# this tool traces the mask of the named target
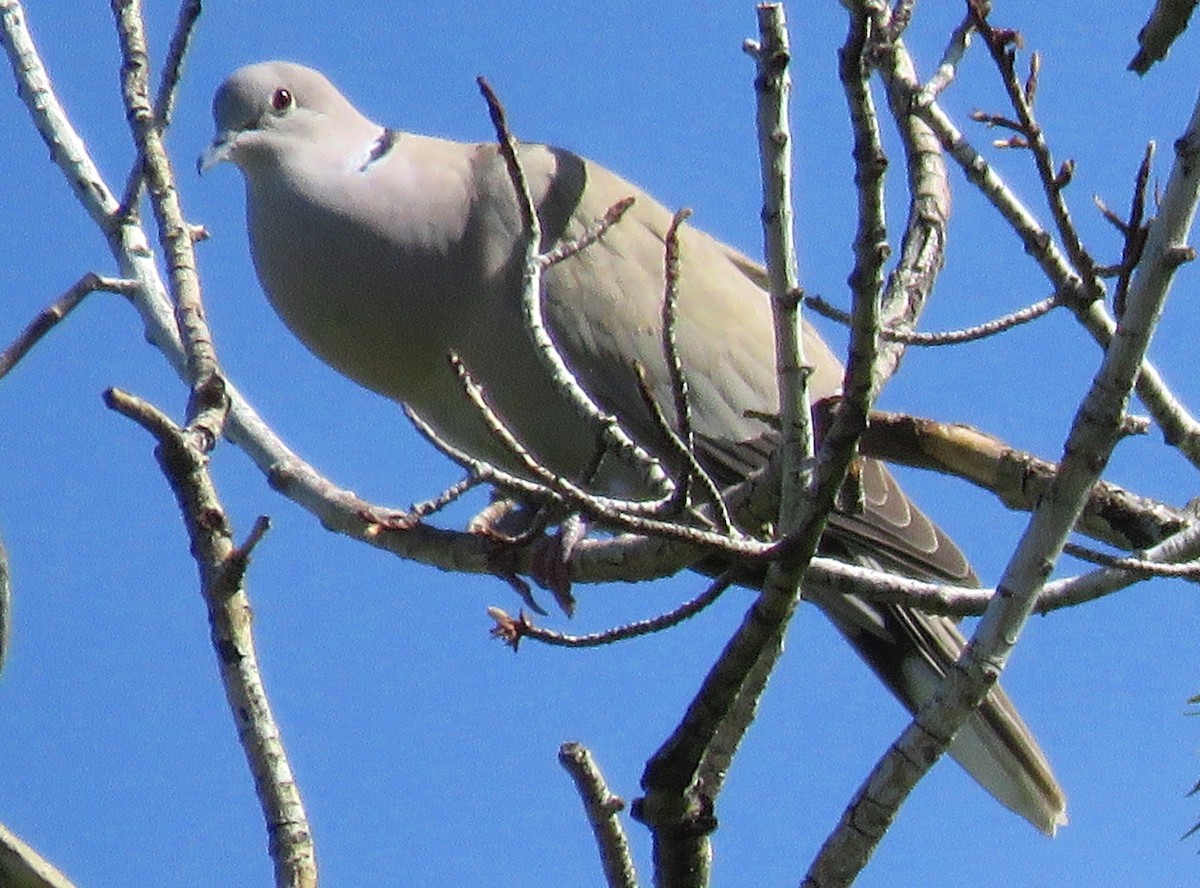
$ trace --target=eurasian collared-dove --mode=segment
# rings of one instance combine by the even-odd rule
[[[498,413],[542,463],[565,477],[578,477],[595,455],[596,431],[583,422],[544,369],[521,318],[520,289],[524,228],[509,174],[495,144],[465,144],[390,130],[363,117],[321,73],[290,63],[268,62],[239,69],[217,90],[213,110],[218,134],[199,162],[201,171],[225,159],[240,167],[246,182],[248,226],[255,266],[271,303],[288,326],[318,357],[366,387],[412,407],[449,442],[479,458],[522,472],[465,397],[446,357],[456,351]],[[567,152],[539,145],[522,145],[520,152],[547,242],[580,235],[621,198],[635,196],[633,207],[599,241],[546,271],[543,304],[550,332],[581,383],[649,450],[671,461],[638,389],[633,366],[639,363],[668,413],[672,402],[660,335],[664,236],[672,214],[642,191],[601,167]],[[765,465],[775,442],[768,416],[778,413],[772,320],[761,267],[694,228],[682,229],[677,344],[688,381],[699,459],[717,482],[730,485]],[[908,500],[883,465],[867,459],[863,468],[864,510],[833,516],[822,547],[845,557],[861,558],[914,577],[972,584],[975,576],[958,548]],[[817,602],[894,693],[911,709],[929,696],[964,644],[953,621],[899,607],[871,605],[849,597],[822,596]],[[1041,751],[1002,689],[996,688],[955,739],[950,752],[999,800],[1049,834],[1065,820],[1065,800]],[[804,328],[813,399],[836,394],[843,378],[840,363],[813,330]],[[600,476],[608,489],[626,492],[638,483],[617,470]]]

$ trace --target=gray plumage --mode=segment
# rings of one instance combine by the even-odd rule
[[[269,62],[240,69],[221,85],[213,102],[217,136],[199,162],[202,170],[227,159],[242,169],[246,183],[248,225],[255,266],[269,299],[286,324],[318,357],[369,389],[412,407],[451,443],[480,458],[520,471],[465,398],[446,358],[454,350],[484,388],[495,409],[543,464],[568,477],[579,476],[595,452],[595,431],[582,422],[543,369],[523,324],[519,297],[524,229],[511,182],[496,145],[459,143],[389,130],[363,117],[320,73],[291,63]],[[664,238],[672,214],[640,189],[584,158],[539,144],[519,148],[547,242],[580,235],[620,198],[637,197],[626,216],[598,242],[546,272],[543,309],[557,345],[581,382],[649,450],[671,461],[638,391],[632,366],[643,366],[661,405],[672,404],[660,333]],[[731,485],[764,466],[773,449],[775,432],[761,417],[778,413],[771,313],[760,266],[693,227],[682,228],[677,339],[689,385],[699,460],[718,482]],[[832,516],[822,549],[914,577],[974,584],[974,575],[960,550],[910,502],[883,465],[866,459],[863,468],[865,510]],[[816,595],[816,601],[894,693],[911,709],[927,698],[965,643],[953,621],[897,607],[872,605],[847,596]],[[1064,821],[1065,799],[1032,735],[1003,691],[997,687],[952,743],[951,752],[999,800],[1049,834]],[[814,400],[840,391],[842,365],[810,327],[803,331]],[[599,478],[603,488],[624,493],[638,492],[638,480],[610,460]]]

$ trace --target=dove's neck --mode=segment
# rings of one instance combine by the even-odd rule
[[[397,400],[418,403],[430,399],[428,373],[445,368],[455,329],[474,313],[466,307],[479,289],[477,262],[464,234],[471,207],[470,146],[373,129],[367,139],[343,140],[337,151],[298,151],[273,168],[247,174],[247,202],[254,261],[271,303],[287,325],[318,356],[358,382]],[[402,356],[406,372],[397,372],[395,365],[370,359],[379,354]]]

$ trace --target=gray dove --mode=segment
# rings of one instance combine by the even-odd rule
[[[496,144],[467,144],[392,130],[366,118],[319,72],[283,61],[240,68],[218,88],[213,106],[217,135],[198,163],[201,171],[225,160],[236,164],[245,178],[248,227],[255,268],[268,298],[284,322],[316,356],[358,383],[415,410],[455,447],[515,472],[524,472],[466,399],[446,355],[457,352],[497,412],[536,458],[561,476],[579,479],[595,456],[596,437],[545,370],[522,320],[520,298],[524,227],[512,183]],[[636,197],[631,209],[600,240],[546,271],[543,308],[551,336],[581,383],[645,448],[671,466],[673,454],[640,395],[634,367],[640,364],[657,399],[671,417],[673,401],[661,341],[664,239],[672,214],[642,190],[590,161],[556,148],[524,143],[518,150],[548,243],[581,235],[623,197]],[[699,230],[685,225],[680,238],[678,349],[689,386],[698,460],[720,485],[732,485],[765,467],[777,442],[769,417],[778,413],[772,318],[761,266]],[[862,460],[863,509],[833,515],[821,547],[825,553],[914,577],[970,585],[977,582],[962,552],[908,499],[882,463]],[[930,696],[965,643],[953,620],[896,606],[874,605],[849,596],[812,594],[815,601],[891,690],[912,711]],[[956,737],[949,751],[997,799],[1050,835],[1065,821],[1065,799],[1041,750],[1004,691],[997,686]],[[813,400],[837,394],[843,367],[813,329],[803,330]],[[595,482],[605,493],[644,493],[641,477],[606,459]]]

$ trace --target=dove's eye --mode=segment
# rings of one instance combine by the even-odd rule
[[[294,98],[292,93],[287,88],[279,88],[274,93],[271,100],[271,105],[275,112],[280,113],[290,110],[294,103]]]

